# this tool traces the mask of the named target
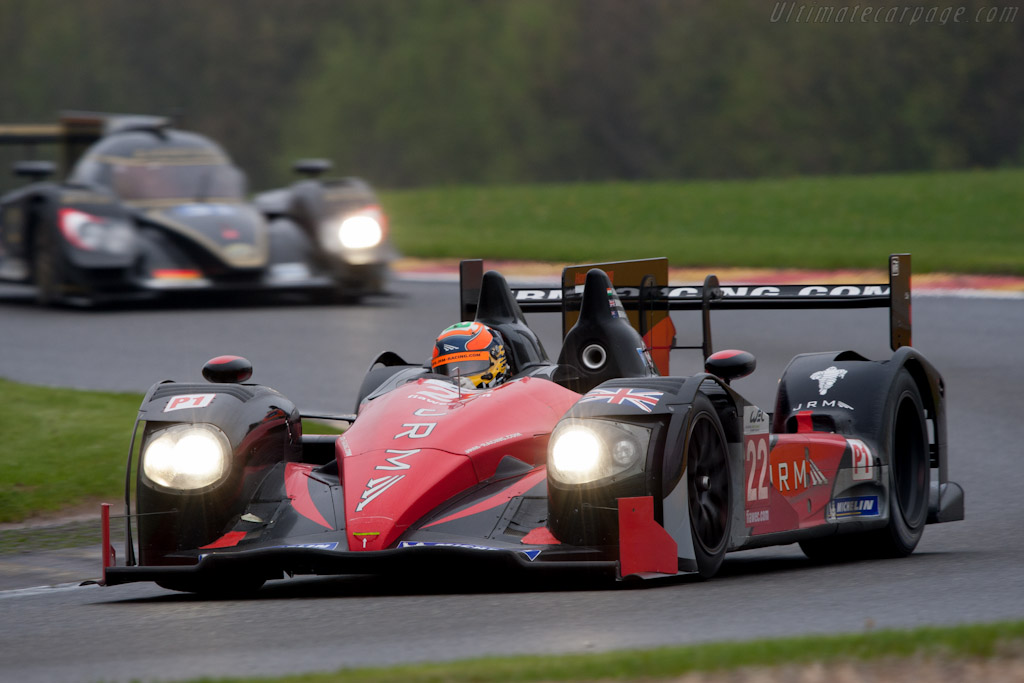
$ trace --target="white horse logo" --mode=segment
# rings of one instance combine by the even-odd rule
[[[838,368],[834,366],[831,366],[826,369],[813,373],[809,378],[818,381],[819,387],[819,395],[825,396],[827,392],[836,382],[847,374],[847,370]]]

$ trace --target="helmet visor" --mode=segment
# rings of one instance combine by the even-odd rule
[[[452,353],[440,356],[432,360],[432,369],[437,373],[449,376],[468,376],[487,372],[491,366],[490,352],[485,350]]]

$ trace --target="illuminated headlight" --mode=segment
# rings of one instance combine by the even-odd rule
[[[207,424],[183,424],[170,427],[162,431],[146,445],[142,458],[143,472],[148,479],[161,487],[185,491],[191,491],[209,487],[221,481],[229,473],[231,449],[227,436],[217,427]]]
[[[621,475],[627,475],[642,471],[646,462],[646,456],[651,433],[650,429],[636,425],[599,420],[577,421],[568,420],[558,424],[550,440],[548,466],[552,478],[564,484],[581,484]]]
[[[349,249],[363,249],[377,246],[384,238],[384,217],[379,208],[371,207],[345,217],[341,221],[337,230],[337,236],[342,246]]]

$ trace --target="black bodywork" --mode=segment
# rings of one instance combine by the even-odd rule
[[[384,291],[395,252],[387,237],[387,220],[372,189],[359,178],[321,178],[331,165],[324,160],[297,161],[294,170],[305,177],[286,187],[248,198],[245,177],[219,145],[202,135],[174,128],[168,118],[98,114],[67,114],[55,125],[0,125],[0,144],[23,147],[25,158],[14,164],[14,173],[29,182],[0,196],[0,280],[34,285],[40,303],[83,303],[170,295],[175,293],[297,291],[352,299]],[[58,149],[56,160],[35,158],[37,145]]]

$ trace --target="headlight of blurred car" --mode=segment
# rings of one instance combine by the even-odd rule
[[[75,209],[63,208],[59,212],[59,223],[62,233],[69,242],[80,249],[91,251],[105,251],[117,254],[129,253],[134,244],[134,231],[125,221],[97,216]]]
[[[367,206],[357,211],[343,216],[337,227],[337,237],[342,247],[349,249],[364,249],[374,247],[381,243],[384,237],[386,219],[379,206]]]
[[[548,464],[549,472],[554,480],[564,484],[581,484],[624,475],[630,475],[644,470],[651,433],[651,429],[637,425],[601,420],[576,421],[567,420],[560,423],[553,432],[549,445]]]
[[[194,491],[210,487],[222,481],[228,474],[230,467],[231,445],[225,434],[216,426],[208,424],[178,424],[163,430],[148,441],[142,456],[142,469],[147,478],[160,487],[182,491]]]

